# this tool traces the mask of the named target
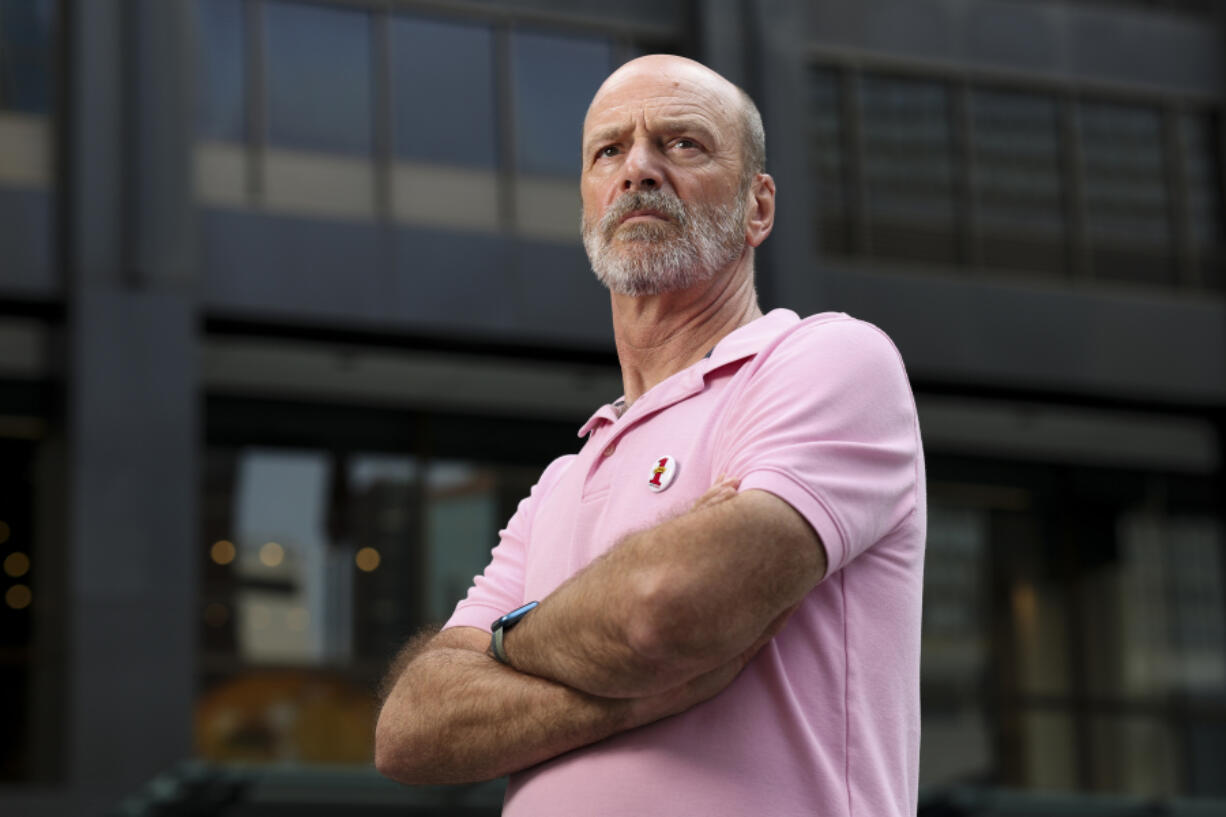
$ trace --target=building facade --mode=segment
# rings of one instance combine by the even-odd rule
[[[749,90],[762,109],[779,197],[776,230],[757,258],[762,306],[845,311],[883,327],[900,347],[917,394],[931,487],[924,629],[922,783],[1108,793],[1148,798],[1226,797],[1219,771],[1226,757],[1226,264],[1223,252],[1223,16],[1216,3],[975,0],[654,0],[610,4],[540,0],[0,0],[0,503],[2,723],[0,811],[35,815],[99,813],[179,760],[368,765],[375,684],[400,643],[427,622],[444,620],[544,463],[579,446],[574,434],[594,408],[621,394],[606,304],[578,242],[579,125],[591,94],[610,69],[636,55],[666,50],[702,60]]]

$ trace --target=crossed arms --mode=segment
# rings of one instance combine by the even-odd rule
[[[826,555],[818,536],[799,513],[775,495],[756,489],[737,494],[735,481],[719,482],[685,514],[628,537],[554,591],[505,638],[511,668],[486,655],[489,633],[472,627],[455,627],[406,646],[392,668],[376,730],[375,763],[381,773],[405,783],[459,783],[488,779],[526,768],[565,752],[683,711],[721,692],[765,643],[774,637],[803,597],[826,574]]]

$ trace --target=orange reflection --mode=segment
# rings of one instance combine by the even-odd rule
[[[211,559],[217,564],[222,565],[226,565],[232,562],[236,555],[236,549],[233,543],[227,540],[219,540],[213,544],[210,550]]]
[[[374,702],[369,692],[345,681],[306,670],[254,672],[226,681],[206,692],[197,703],[195,717],[196,753],[205,760],[226,762],[280,762],[350,764],[369,764],[373,757]]]
[[[378,568],[381,561],[381,555],[374,547],[362,547],[355,555],[355,561],[358,568],[365,572],[371,572]]]

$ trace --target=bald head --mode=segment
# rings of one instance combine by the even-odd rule
[[[734,111],[739,125],[738,138],[742,160],[742,179],[746,183],[759,173],[765,172],[766,159],[764,130],[760,113],[748,94],[718,73],[696,61],[674,55],[654,54],[637,58],[624,64],[611,74],[598,89],[588,109],[584,127],[585,134],[593,111],[599,109],[605,98],[616,93],[619,89],[639,78],[646,76],[671,82],[674,87],[689,87],[700,90],[705,98],[726,111]]]

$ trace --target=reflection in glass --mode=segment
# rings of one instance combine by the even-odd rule
[[[265,15],[268,139],[275,146],[364,155],[372,152],[372,58],[369,14],[311,5],[270,2],[264,5]]]
[[[983,699],[988,663],[989,612],[986,598],[988,527],[988,513],[983,509],[957,508],[934,504],[929,506],[927,547],[925,555],[923,629],[921,677],[924,699],[922,730],[924,750],[921,754],[921,783],[927,786],[978,778],[991,770],[992,754],[986,703]]]
[[[1171,518],[1138,512],[1119,519],[1120,558],[1116,596],[1110,608],[1118,614],[1103,617],[1103,627],[1119,628],[1119,633],[1098,632],[1093,635],[1121,645],[1115,663],[1095,668],[1094,681],[1102,693],[1132,697],[1179,693],[1191,695],[1226,695],[1226,585],[1222,554],[1224,542],[1221,526],[1211,518],[1177,517]]]
[[[1090,733],[1093,745],[1092,777],[1094,788],[1143,797],[1168,797],[1179,793],[1179,771],[1183,763],[1178,742],[1169,725],[1160,719],[1141,716],[1100,716],[1092,719]]]
[[[537,477],[538,469],[441,459],[424,466],[412,455],[310,449],[209,446],[205,463],[202,537],[199,544],[203,586],[199,604],[203,678],[196,711],[197,752],[211,760],[230,761],[369,764],[374,713],[372,692],[393,656],[427,621],[443,622],[487,562],[501,526]]]
[[[337,617],[330,627],[351,626],[354,658],[379,664],[395,653],[420,622],[420,571],[416,545],[420,538],[419,483],[420,467],[415,459],[399,455],[364,454],[350,458],[345,485],[333,488],[333,508],[330,519],[339,559],[344,561],[343,572],[350,577],[351,599],[343,599],[338,592],[336,604],[347,603],[352,612],[347,618]],[[336,632],[338,640],[348,635]]]
[[[320,453],[249,450],[240,455],[237,472],[234,540],[238,551],[235,569],[240,588],[237,598],[238,645],[241,656],[250,663],[318,663],[328,658],[347,658],[349,643],[327,643],[321,624],[333,615],[347,615],[348,607],[328,611],[328,584],[341,585],[345,577],[329,573],[327,537],[323,527],[330,464]],[[304,611],[315,626],[301,626]]]
[[[246,121],[245,110],[246,100],[244,77],[246,68],[244,47],[245,29],[243,22],[243,0],[197,0],[197,131],[202,136],[216,140],[242,141],[245,135]]]
[[[1058,113],[1055,100],[1031,94],[979,90],[970,92],[974,178],[975,211],[985,265],[1039,271],[1059,272],[1066,267],[1063,238],[1064,216],[1060,167]]]
[[[50,108],[51,76],[51,43],[53,0],[0,0],[0,111],[5,109],[36,114],[47,114]]]
[[[497,164],[496,119],[492,32],[488,26],[444,22],[395,15],[391,22],[393,103],[396,153],[402,157],[430,162],[493,168]]]
[[[496,476],[493,471],[462,462],[440,462],[432,465],[427,475],[427,542],[430,603],[428,613],[430,620],[440,622],[449,618],[456,603],[465,596],[475,577],[489,563],[491,549],[498,543],[497,529],[504,520],[498,519],[499,501]]]
[[[986,598],[988,523],[987,512],[980,509],[962,509],[933,505],[929,512],[929,530],[925,557],[923,629],[924,681],[942,681],[956,684],[968,690],[978,687],[987,664],[987,609]]]
[[[612,68],[612,45],[608,39],[568,37],[518,31],[513,33],[511,42],[516,158],[517,169],[523,173],[578,177],[580,166],[580,126],[592,97]]]
[[[861,79],[862,131],[866,204],[873,255],[885,257],[949,262],[957,260],[954,203],[954,165],[948,88],[942,83],[869,75]]]
[[[1023,778],[1020,782],[1026,787],[1040,789],[1071,790],[1077,787],[1077,764],[1075,735],[1072,716],[1065,712],[1029,711],[1020,718],[1022,749]]]

